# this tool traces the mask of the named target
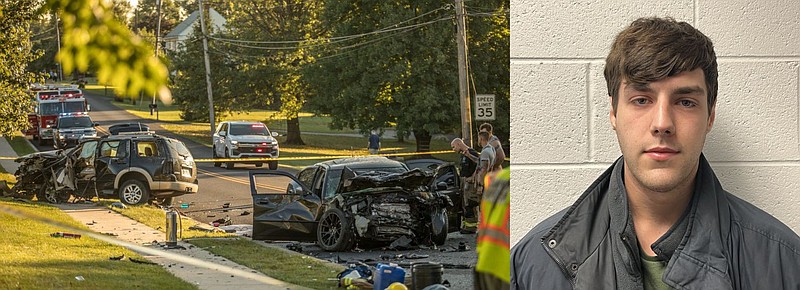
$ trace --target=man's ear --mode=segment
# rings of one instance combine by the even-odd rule
[[[708,119],[708,123],[706,133],[709,133],[711,130],[713,126],[715,119],[716,108],[716,104],[713,104],[711,108],[710,114]]]
[[[615,109],[613,103],[613,99],[610,95],[609,98],[610,111],[609,113],[610,121],[613,130],[616,130],[616,114]]]

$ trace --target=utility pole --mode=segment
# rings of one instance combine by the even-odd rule
[[[155,49],[154,53],[157,59],[158,58],[160,29],[161,29],[161,8],[162,0],[157,0],[157,30],[155,36]],[[151,116],[154,110],[158,121],[159,120],[158,109],[156,102],[156,94],[155,92],[152,99],[151,108]]]
[[[455,3],[457,30],[456,36],[458,48],[458,61],[459,83],[460,102],[462,126],[462,137],[467,145],[471,147],[473,143],[472,132],[472,112],[469,94],[468,79],[467,80],[468,74],[466,63],[467,52],[466,37],[466,28],[464,16],[464,9],[463,0],[455,0]]]
[[[55,26],[57,34],[57,53],[60,54],[60,46],[61,48],[60,41],[60,32],[59,23],[58,12],[54,12],[55,20]],[[58,67],[58,79],[59,83],[62,81],[63,71],[62,65],[61,64],[57,62],[56,64]]]
[[[211,131],[210,135],[213,135],[215,128],[215,118],[213,102],[213,98],[211,81],[210,76],[210,64],[208,52],[207,33],[204,18],[203,0],[198,0],[199,9],[201,26],[202,38],[204,54],[204,59],[206,75],[207,88],[209,107],[210,123]]]

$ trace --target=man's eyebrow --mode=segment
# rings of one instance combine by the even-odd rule
[[[682,87],[678,88],[672,92],[675,95],[684,95],[701,94],[705,94],[705,90],[699,86],[692,86],[688,87]]]
[[[650,93],[655,91],[646,83],[626,83],[624,90],[627,91],[643,92]]]

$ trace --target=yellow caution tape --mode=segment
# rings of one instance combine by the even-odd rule
[[[357,157],[374,156],[382,156],[386,157],[397,156],[430,155],[437,154],[456,153],[447,149],[442,151],[418,152],[385,154],[364,154],[342,155],[315,156],[301,157],[290,157],[268,158],[203,158],[195,159],[194,161],[199,163],[210,162],[261,162],[278,161],[301,160],[312,160],[333,159]]]
[[[269,158],[202,158],[193,160],[200,163],[209,162],[260,162],[279,161],[302,160],[316,160],[333,159],[346,158],[370,156],[376,156],[393,157],[402,156],[425,155],[456,153],[448,150],[444,150],[442,151],[419,152],[384,154],[375,154],[371,155],[367,154],[341,155],[316,156],[302,157],[291,157]],[[0,160],[14,160],[19,157],[0,156]],[[510,161],[510,158],[505,158],[506,161]]]

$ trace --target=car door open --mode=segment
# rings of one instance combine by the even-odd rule
[[[260,240],[314,241],[316,237],[317,217],[321,204],[321,198],[312,192],[291,174],[281,171],[249,171],[250,188],[253,202],[253,240]]]

